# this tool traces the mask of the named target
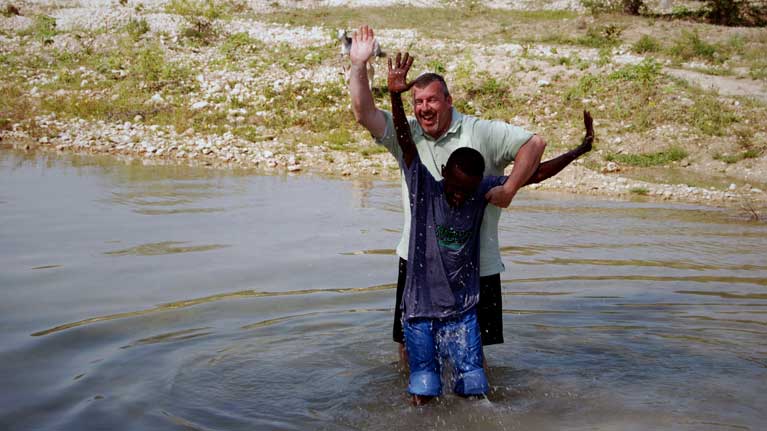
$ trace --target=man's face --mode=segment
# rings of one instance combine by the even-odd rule
[[[446,200],[451,207],[457,208],[463,205],[467,199],[475,193],[481,182],[483,176],[471,176],[466,174],[454,165],[449,168],[442,166],[442,173],[444,180],[444,192]]]
[[[422,88],[413,87],[414,105],[414,110],[417,121],[426,134],[436,139],[443,135],[448,129],[451,123],[452,111],[452,98],[444,95],[443,88],[440,82],[435,81]]]

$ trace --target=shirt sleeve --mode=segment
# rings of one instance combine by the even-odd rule
[[[386,123],[384,134],[381,138],[375,139],[376,143],[385,147],[396,159],[401,161],[402,157],[402,151],[397,141],[393,119],[391,112],[385,111],[381,111],[384,115]],[[403,172],[405,168],[403,165]]]
[[[504,184],[508,178],[508,176],[485,176],[480,184],[479,190],[479,194],[482,196],[494,187]]]
[[[474,124],[474,133],[482,144],[482,151],[497,168],[501,170],[513,162],[519,150],[534,134],[520,127],[496,120],[486,120],[478,119]]]

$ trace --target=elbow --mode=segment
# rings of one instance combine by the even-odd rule
[[[529,142],[534,145],[532,149],[538,154],[542,156],[542,155],[545,150],[547,144],[546,143],[539,135],[534,135],[530,140]]]

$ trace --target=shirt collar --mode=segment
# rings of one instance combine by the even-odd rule
[[[414,131],[414,135],[419,135],[425,138],[425,139],[432,140],[436,142],[441,140],[445,138],[449,135],[453,134],[459,131],[462,123],[463,115],[457,111],[453,106],[451,109],[451,122],[450,126],[446,132],[441,136],[438,139],[434,140],[429,136],[425,134],[419,123],[416,120],[416,127]]]

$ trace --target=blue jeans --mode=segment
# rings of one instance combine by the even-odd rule
[[[440,358],[450,358],[455,374],[454,392],[464,396],[485,394],[490,389],[483,368],[482,345],[476,310],[473,309],[457,317],[445,319],[415,318],[404,322],[404,333],[410,371],[409,392],[414,395],[437,396],[441,394],[441,379]]]

